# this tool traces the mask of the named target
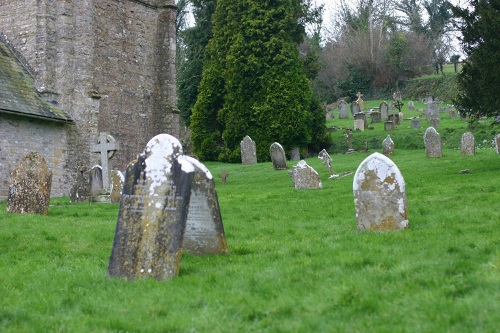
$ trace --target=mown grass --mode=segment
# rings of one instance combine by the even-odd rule
[[[0,204],[0,332],[496,332],[500,321],[500,198],[499,155],[492,149],[480,149],[475,156],[461,156],[457,150],[445,149],[443,159],[427,159],[423,150],[400,150],[396,144],[394,160],[403,174],[407,188],[410,229],[396,232],[357,232],[352,191],[353,175],[334,180],[328,179],[328,169],[315,157],[306,160],[322,175],[323,190],[295,190],[286,171],[275,171],[270,163],[247,165],[206,163],[215,178],[230,254],[221,256],[184,255],[179,276],[169,281],[144,280],[130,281],[107,277],[107,267],[115,230],[118,204],[70,204],[67,198],[52,199],[48,216],[7,215],[4,202]],[[354,171],[364,158],[376,150],[346,155],[332,155],[335,172]],[[223,186],[218,176],[223,169],[229,173],[227,185]],[[457,174],[461,169],[471,169],[473,174]]]

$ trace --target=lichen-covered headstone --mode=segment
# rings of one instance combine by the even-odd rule
[[[182,249],[189,253],[205,255],[208,254],[222,254],[228,252],[226,240],[214,181],[211,173],[204,165],[194,158],[187,156],[178,157],[193,165],[194,169],[194,174],[191,186],[191,191]]]
[[[70,202],[80,202],[89,201],[90,197],[90,193],[89,172],[84,167],[80,166],[77,171],[76,175],[76,179],[70,191]]]
[[[52,180],[52,173],[48,168],[47,164],[44,158],[41,154],[35,152],[31,152],[22,158],[12,174],[9,183],[9,190],[7,202],[7,212],[23,214],[47,214],[49,205]]]
[[[442,157],[442,148],[440,136],[438,132],[432,127],[428,127],[424,135],[424,141],[426,153],[427,157],[438,158]]]
[[[288,168],[286,156],[285,152],[283,148],[279,143],[275,142],[270,146],[270,154],[274,169],[277,170],[283,170]]]
[[[383,150],[383,154],[387,156],[391,156],[394,155],[394,143],[389,134],[383,141],[382,144]]]
[[[409,226],[407,205],[405,189],[405,183],[401,173],[393,161],[387,157],[379,153],[374,153],[366,158],[359,166],[355,174],[353,183],[354,201],[358,226],[358,230],[395,230],[407,228]]]
[[[462,135],[461,140],[461,154],[464,155],[474,155],[475,153],[475,141],[474,136],[471,132],[467,132]]]
[[[500,134],[497,134],[494,139],[495,143],[496,150],[497,154],[500,154]]]
[[[322,188],[321,180],[319,174],[302,159],[297,165],[292,168],[292,179],[296,190],[297,189],[307,189]]]
[[[385,101],[380,103],[379,108],[381,114],[381,118],[384,119],[388,119],[388,105]]]
[[[240,143],[241,154],[242,164],[249,165],[256,164],[257,162],[256,149],[256,144],[248,135],[244,137],[244,138]]]
[[[181,158],[182,146],[176,138],[167,134],[160,134],[151,139],[147,144],[144,153],[139,156],[137,160],[129,164],[126,171],[113,247],[108,272],[110,276],[132,279],[146,277],[153,277],[157,279],[166,279],[177,275],[179,271],[180,261],[182,254],[182,243],[191,192],[191,184],[195,169],[191,163]]]
[[[124,176],[122,172],[118,170],[112,170],[111,173],[111,185],[110,183],[111,189],[110,193],[111,201],[112,203],[116,203],[120,202],[121,196],[122,191],[124,183]]]
[[[339,111],[339,119],[348,119],[348,104],[343,100],[339,103],[338,107]]]

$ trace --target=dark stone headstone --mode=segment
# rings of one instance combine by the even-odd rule
[[[353,117],[358,113],[361,112],[361,108],[359,104],[357,104],[359,103],[355,101],[351,103],[351,113]]]
[[[373,111],[370,116],[371,116],[371,121],[372,123],[376,123],[381,122],[381,113],[377,111]]]
[[[116,203],[120,202],[121,196],[122,191],[124,183],[124,176],[122,172],[118,170],[112,170],[111,173],[111,189],[110,193],[111,201],[112,203]]]
[[[270,154],[274,169],[276,170],[280,170],[287,169],[288,167],[285,152],[283,148],[279,143],[275,142],[270,146]]]
[[[47,164],[44,158],[41,154],[35,152],[31,152],[22,158],[12,174],[9,183],[9,192],[7,200],[7,212],[23,214],[47,214],[49,205],[52,180],[52,173],[48,168]]]
[[[439,128],[440,124],[440,119],[438,118],[432,118],[430,119],[429,120],[430,126],[435,128],[435,129]]]
[[[86,168],[80,167],[77,172],[76,180],[70,191],[70,202],[84,202],[90,200],[90,189],[89,176],[89,172],[84,169]]]
[[[102,168],[98,165],[95,165],[90,169],[89,173],[89,177],[90,193],[92,197],[97,197],[95,196],[101,195],[105,193],[105,190],[103,186],[102,172]]]

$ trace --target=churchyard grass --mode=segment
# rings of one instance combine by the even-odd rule
[[[230,254],[218,256],[183,255],[179,276],[167,281],[146,280],[128,281],[106,276],[116,223],[118,204],[72,203],[66,198],[52,199],[48,216],[7,214],[5,201],[0,204],[0,332],[492,332],[497,331],[500,320],[500,196],[499,157],[493,149],[480,149],[475,156],[462,156],[456,149],[445,149],[443,158],[426,158],[423,150],[398,150],[396,141],[394,160],[405,178],[409,211],[410,229],[393,232],[360,232],[356,230],[352,187],[353,175],[334,180],[328,178],[328,169],[314,156],[306,161],[321,174],[323,190],[295,190],[286,170],[275,171],[270,162],[253,165],[205,163],[214,175]],[[376,150],[368,152],[332,156],[334,172],[354,171],[363,159]],[[223,169],[230,175],[223,187],[219,176]],[[472,169],[472,174],[458,174],[462,169]]]

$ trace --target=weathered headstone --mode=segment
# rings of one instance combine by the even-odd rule
[[[500,134],[497,134],[494,139],[495,143],[495,146],[497,154],[500,154]]]
[[[410,100],[408,103],[408,108],[410,111],[414,111],[414,102]]]
[[[366,129],[368,128],[368,124],[366,115],[363,113],[361,112],[354,115],[354,117],[355,120],[363,120],[363,125],[364,129]]]
[[[434,102],[428,102],[427,104],[427,108],[425,113],[427,121],[428,120],[438,118],[439,118],[439,115],[437,107],[438,107],[438,104]]]
[[[421,118],[415,117],[413,119],[412,117],[411,123],[411,127],[412,129],[416,129],[421,128],[420,119]]]
[[[291,160],[294,161],[299,161],[300,159],[300,150],[297,146],[290,151]]]
[[[182,153],[181,143],[171,135],[161,134],[151,139],[146,146],[144,153],[139,156],[137,160],[129,164],[127,168],[111,257],[108,272],[110,276],[123,277],[129,279],[145,277],[153,277],[157,279],[163,279],[172,277],[178,274],[182,252],[181,247],[186,224],[194,168],[191,164],[178,159]]]
[[[182,246],[183,250],[189,253],[206,255],[209,254],[220,254],[228,252],[226,240],[214,181],[211,173],[204,165],[194,158],[186,156],[182,156],[183,159],[194,167],[194,174],[192,183],[185,229]]]
[[[362,119],[355,119],[354,122],[354,130],[357,130],[364,131],[365,127],[364,124],[364,120]]]
[[[377,111],[372,111],[370,117],[371,115],[371,121],[372,123],[376,123],[381,122],[381,113]]]
[[[243,139],[240,144],[241,152],[242,164],[249,165],[256,164],[257,162],[256,149],[256,145],[254,141],[247,135]]]
[[[358,113],[361,112],[361,109],[359,104],[355,101],[351,103],[351,113],[353,117]]]
[[[328,168],[330,174],[330,178],[336,177],[335,176],[334,171],[331,163],[332,163],[333,160],[325,149],[324,149],[318,154],[318,158],[322,160],[324,165],[326,165]]]
[[[462,135],[461,140],[461,154],[464,155],[475,155],[475,141],[474,136],[471,132],[467,132]]]
[[[285,152],[283,148],[279,143],[275,142],[270,146],[270,154],[274,169],[276,170],[280,170],[287,169],[288,167]]]
[[[89,175],[89,171],[81,165],[77,170],[76,180],[70,191],[70,202],[80,202],[89,201],[91,196],[90,191]]]
[[[382,143],[383,153],[386,156],[390,156],[394,155],[394,143],[389,134],[383,141]]]
[[[9,191],[7,201],[7,212],[23,214],[47,214],[49,205],[52,182],[52,173],[48,168],[47,164],[43,156],[36,152],[30,152],[22,158],[11,175],[9,182]]]
[[[122,172],[118,170],[112,170],[111,173],[111,185],[110,198],[112,203],[116,203],[120,202],[121,196],[122,191],[124,183],[124,176]]]
[[[105,194],[106,191],[103,186],[103,179],[102,170],[101,166],[97,165],[95,165],[90,169],[89,174],[90,193],[92,198]]]
[[[115,151],[119,149],[119,145],[115,140],[109,133],[105,132],[100,132],[99,137],[96,144],[91,146],[91,152],[100,153],[101,160],[102,176],[102,186],[105,191],[108,192],[110,191],[111,165],[110,159],[114,156]]]
[[[439,158],[442,157],[442,148],[440,136],[438,132],[432,127],[428,127],[424,135],[424,141],[426,153],[427,157]]]
[[[400,119],[399,114],[390,114],[388,117],[388,121],[392,121],[395,125],[399,125],[400,123]]]
[[[296,190],[297,189],[307,189],[322,188],[322,185],[319,174],[302,159],[297,165],[292,168],[292,179]]]
[[[339,119],[347,119],[348,117],[348,104],[343,100],[339,103],[338,107],[339,111]]]
[[[359,166],[355,174],[353,184],[354,200],[358,225],[358,230],[395,230],[408,228],[409,225],[407,204],[404,179],[400,171],[394,163],[387,157],[378,153],[374,153],[366,158]]]
[[[388,119],[388,113],[389,107],[388,109],[388,104],[384,101],[385,102],[381,102],[379,106],[379,110],[381,114],[381,118],[384,119]]]
[[[396,127],[393,121],[389,121],[389,120],[384,123],[384,130],[387,131],[392,131],[396,129]]]

